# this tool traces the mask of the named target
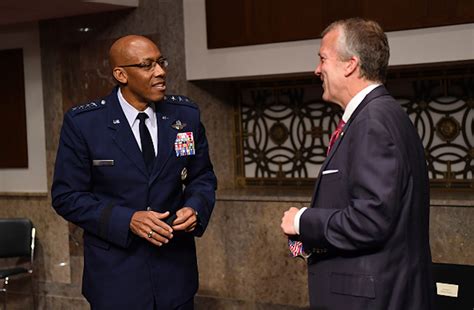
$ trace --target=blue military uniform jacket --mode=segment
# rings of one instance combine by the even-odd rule
[[[107,97],[72,109],[65,114],[57,156],[52,191],[53,206],[58,214],[84,229],[84,260],[83,293],[94,309],[170,309],[188,300],[197,292],[198,280],[194,235],[201,236],[208,223],[215,201],[216,178],[208,154],[208,146],[198,107],[184,96],[167,96],[160,102],[155,103],[158,123],[158,152],[152,171],[148,172],[141,152],[118,101],[116,88]],[[191,207],[199,213],[199,224],[193,233],[175,232],[174,237],[168,244],[158,247],[130,232],[129,226],[133,212],[144,210],[173,213],[184,206]]]

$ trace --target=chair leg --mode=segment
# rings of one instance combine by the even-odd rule
[[[6,310],[6,291],[7,290],[3,289],[1,290],[0,291],[1,295],[3,295],[2,298],[2,308],[0,309],[5,310]]]
[[[7,287],[9,280],[9,279],[7,276],[4,280],[3,288],[2,291],[4,296],[3,301],[3,310],[6,310],[7,308]]]
[[[31,286],[32,302],[33,305],[32,309],[35,310],[36,310],[36,303],[35,286],[33,274],[30,274],[31,282]]]

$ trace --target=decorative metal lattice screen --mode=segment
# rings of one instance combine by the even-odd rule
[[[313,185],[325,157],[330,134],[335,128],[343,111],[336,105],[323,102],[321,98],[322,91],[320,83],[314,79],[248,83],[239,88],[241,97],[238,113],[238,165],[239,183],[249,185]],[[474,119],[474,81],[472,70],[464,69],[463,74],[459,75],[459,70],[438,72],[429,71],[428,74],[399,72],[390,76],[386,86],[405,110],[416,127],[424,145],[432,186],[455,187],[473,187],[474,139],[473,129]]]

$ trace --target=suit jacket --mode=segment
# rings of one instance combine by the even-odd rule
[[[405,112],[382,85],[369,93],[354,112],[325,160],[317,180],[311,205],[302,215],[300,221],[300,238],[305,248],[315,251],[308,261],[309,292],[311,309],[334,309],[387,310],[430,309],[434,290],[431,274],[431,257],[429,243],[429,184],[423,147],[416,130]]]
[[[198,287],[198,278],[194,237],[192,233],[176,232],[168,244],[158,247],[135,235],[128,229],[133,212],[141,210],[168,211],[172,213],[185,206],[191,207],[198,212],[199,225],[193,234],[201,236],[208,223],[215,201],[216,178],[208,154],[208,145],[197,106],[184,96],[167,96],[160,102],[155,103],[158,123],[158,151],[152,172],[148,172],[141,152],[117,98],[117,88],[107,97],[72,109],[65,114],[57,156],[52,191],[53,206],[59,215],[84,229],[84,258],[83,293],[94,309],[170,309],[192,298]],[[174,150],[178,133],[193,133],[195,155],[178,156]],[[178,120],[182,123],[183,129],[176,125]]]

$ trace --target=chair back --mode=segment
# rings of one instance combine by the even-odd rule
[[[0,218],[0,258],[32,256],[34,248],[34,230],[32,222],[28,219],[24,218]]]

